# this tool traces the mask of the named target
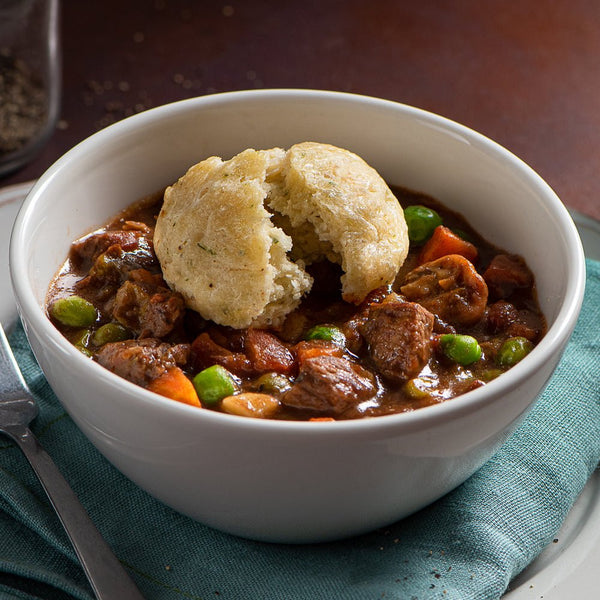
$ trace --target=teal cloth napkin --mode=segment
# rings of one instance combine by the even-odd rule
[[[499,452],[464,484],[428,508],[385,529],[342,542],[302,546],[274,545],[243,540],[211,529],[168,509],[123,477],[86,440],[60,406],[34,360],[21,328],[10,339],[27,382],[39,401],[41,412],[32,429],[62,470],[100,530],[148,600],[356,599],[457,600],[500,598],[512,578],[525,568],[553,539],[576,498],[600,460],[600,380],[598,376],[600,337],[600,263],[588,261],[587,291],[580,320],[556,374],[529,416]],[[93,597],[75,556],[43,492],[18,449],[5,438],[0,438],[0,597],[10,599],[89,599]]]

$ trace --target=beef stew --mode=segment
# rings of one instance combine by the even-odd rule
[[[163,194],[137,202],[102,227],[74,242],[68,258],[48,291],[47,306],[49,317],[64,336],[87,356],[127,380],[175,400],[213,410],[259,418],[320,421],[364,418],[404,412],[443,402],[481,386],[502,374],[527,354],[545,333],[546,325],[536,298],[535,279],[522,258],[494,247],[474,231],[464,219],[428,196],[400,188],[392,189],[405,210],[411,241],[409,254],[393,285],[376,289],[358,306],[342,301],[340,290],[340,266],[325,261],[306,268],[314,279],[313,289],[281,325],[273,329],[234,329],[212,323],[186,307],[182,297],[166,285],[153,249],[153,232]]]

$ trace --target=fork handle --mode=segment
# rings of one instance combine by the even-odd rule
[[[84,508],[50,456],[45,451],[29,428],[21,427],[11,431],[5,430],[21,449],[39,479],[67,534],[70,539],[96,597],[100,600],[143,600],[143,597],[90,518]]]

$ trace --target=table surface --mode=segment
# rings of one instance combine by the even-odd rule
[[[46,146],[26,167],[0,180],[2,186],[36,178],[68,149],[92,133],[128,115],[165,103],[215,92],[259,88],[306,88],[336,90],[376,96],[413,105],[451,118],[494,139],[532,166],[553,188],[565,204],[600,220],[600,3],[596,0],[453,0],[376,0],[305,0],[301,2],[184,0],[105,0],[95,3],[64,0],[61,9],[63,64],[62,103],[59,124]]]

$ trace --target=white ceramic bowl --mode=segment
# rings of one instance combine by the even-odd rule
[[[552,374],[575,324],[582,300],[585,272],[582,247],[575,228],[564,206],[545,182],[514,155],[478,133],[443,118],[402,104],[349,94],[302,90],[267,90],[222,94],[192,99],[150,110],[104,129],[72,149],[39,179],[18,216],[11,241],[10,266],[17,302],[33,350],[50,383],[73,420],[100,451],[129,478],[166,504],[215,528],[254,539],[285,542],[312,542],[346,537],[392,523],[440,497],[465,480],[495,452],[522,419]],[[526,359],[490,384],[451,401],[410,413],[357,421],[320,423],[261,421],[200,410],[157,396],[116,376],[84,357],[57,332],[44,313],[44,299],[49,283],[66,256],[71,241],[137,199],[176,180],[191,165],[213,154],[227,158],[246,148],[286,147],[306,140],[328,142],[357,152],[389,182],[426,192],[467,217],[473,226],[492,242],[524,256],[536,276],[540,302],[550,327],[546,336]]]

